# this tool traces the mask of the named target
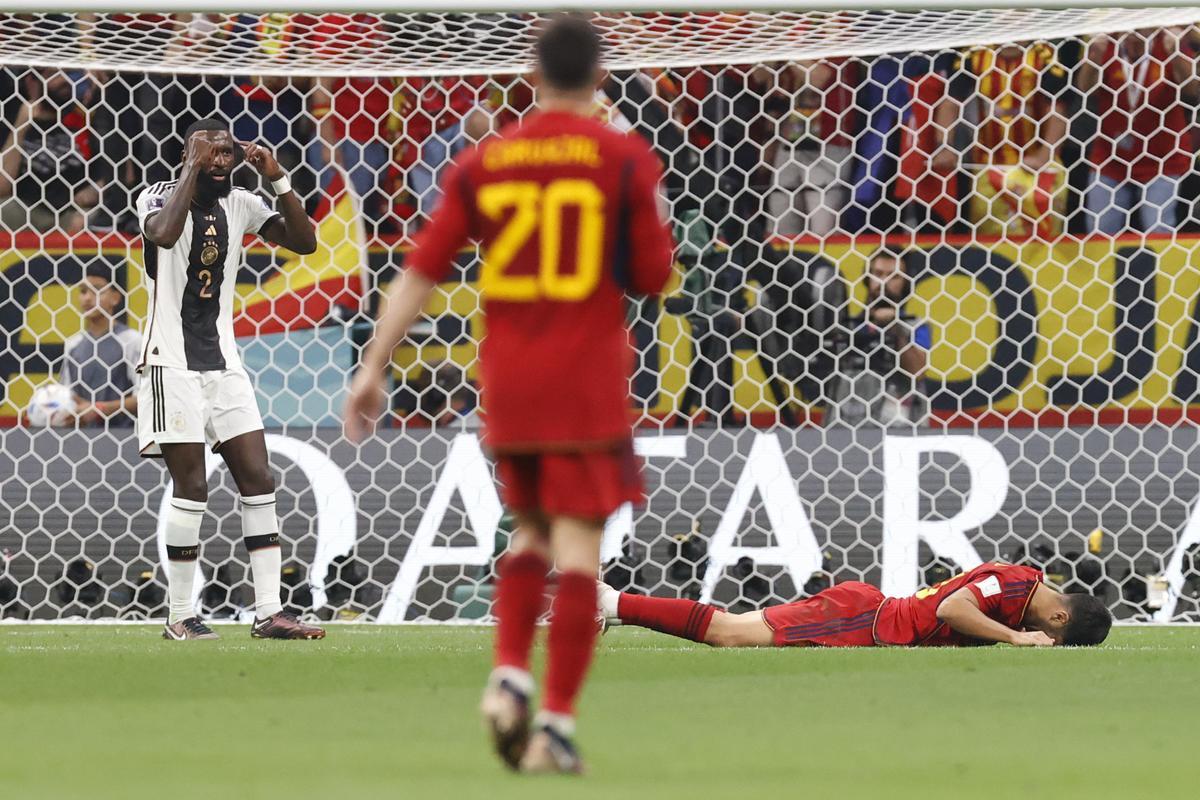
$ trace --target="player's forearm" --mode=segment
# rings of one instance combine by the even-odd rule
[[[162,209],[148,219],[143,232],[146,238],[158,247],[172,248],[182,234],[194,196],[199,172],[198,168],[188,165],[183,170],[177,185],[163,205]]]
[[[1013,644],[1016,631],[986,616],[980,609],[969,602],[947,599],[937,610],[938,619],[949,625],[954,631],[969,637],[986,641]]]
[[[374,335],[363,356],[363,367],[370,370],[382,371],[390,361],[394,350],[427,303],[436,285],[423,276],[411,270],[405,270],[393,283],[380,311]]]
[[[315,227],[294,191],[288,191],[278,197],[278,209],[283,216],[284,232],[282,244],[289,249],[299,254],[310,254],[316,251],[317,243]]]

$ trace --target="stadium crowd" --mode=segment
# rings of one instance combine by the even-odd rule
[[[906,230],[1052,236],[1061,232],[1163,231],[1196,226],[1194,166],[1199,32],[1193,27],[949,51],[734,67],[657,70],[615,74],[605,102],[619,124],[643,131],[664,151],[686,156],[669,159],[672,171],[683,172],[690,157],[719,174],[721,189],[736,204],[752,203],[759,234],[791,236]],[[6,227],[66,230],[134,229],[129,199],[143,184],[167,178],[181,146],[180,134],[191,122],[217,112],[230,120],[237,138],[270,145],[311,201],[331,160],[345,169],[376,234],[408,233],[407,222],[428,213],[436,198],[436,177],[458,149],[523,114],[533,100],[527,82],[515,75],[440,78],[228,76],[6,68],[0,78],[5,126],[0,190]],[[80,45],[104,53],[106,34],[132,29],[167,51],[233,35],[230,26],[254,27],[260,47],[281,59],[292,46],[334,54],[358,48],[396,46],[384,15],[177,15],[96,15],[77,35],[89,39]],[[21,22],[18,14],[0,19],[0,34]],[[71,36],[68,21],[52,35]]]
[[[683,253],[684,293],[665,309],[688,318],[697,358],[679,409],[701,408],[732,422],[733,354],[755,348],[767,374],[799,386],[809,397],[854,396],[860,389],[815,385],[838,370],[794,363],[803,343],[787,313],[813,304],[787,292],[807,279],[806,265],[767,263],[760,243],[778,237],[886,234],[899,239],[921,234],[1054,238],[1066,234],[1200,230],[1200,171],[1196,169],[1199,30],[1192,27],[967,49],[760,65],[616,72],[596,101],[615,123],[649,137],[665,160],[667,187]],[[527,81],[516,75],[434,78],[185,75],[6,67],[0,70],[4,131],[0,132],[0,217],[8,230],[138,232],[131,200],[144,185],[169,178],[188,124],[216,113],[230,121],[235,137],[270,147],[312,212],[338,164],[360,201],[369,236],[386,245],[411,235],[437,201],[437,179],[457,151],[523,115],[533,100]],[[214,42],[245,42],[234,30],[254,29],[257,46],[285,61],[291,48],[314,48],[331,56],[358,49],[400,47],[385,15],[114,15],[62,19],[46,35],[84,37],[81,46],[102,53],[127,30],[167,52]],[[844,348],[893,390],[900,410],[870,412],[877,417],[912,416],[931,342],[923,322],[908,312],[905,254],[887,252],[877,281],[899,294],[860,320],[840,319]],[[432,420],[457,418],[474,407],[473,391],[456,394],[447,380],[469,383],[450,363],[424,372],[395,402],[400,411],[420,410]],[[772,315],[747,306],[742,290],[754,280],[784,288],[763,298]],[[0,17],[0,36],[25,24],[19,14]],[[635,378],[635,393],[644,401],[654,392]],[[776,401],[786,408],[787,390],[775,380]],[[240,170],[238,179],[258,189],[252,170]],[[730,244],[729,256],[713,251],[717,240]],[[27,24],[53,24],[52,15]]]

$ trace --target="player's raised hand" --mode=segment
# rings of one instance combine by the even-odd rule
[[[184,161],[185,167],[202,170],[210,165],[214,158],[217,146],[214,142],[201,135],[192,135],[188,141]]]
[[[237,144],[243,148],[245,159],[259,174],[272,181],[278,180],[284,176],[284,172],[271,152],[263,146],[249,142],[238,141]]]
[[[1012,645],[1020,647],[1050,647],[1055,645],[1054,640],[1042,631],[1021,631],[1016,632],[1011,642]]]
[[[344,434],[351,442],[359,442],[373,430],[384,406],[383,378],[381,372],[365,365],[360,368],[351,385],[344,407]]]

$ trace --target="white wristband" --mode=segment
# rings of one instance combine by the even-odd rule
[[[271,186],[276,196],[280,196],[292,191],[292,186],[288,176],[284,175],[283,177],[271,182]]]

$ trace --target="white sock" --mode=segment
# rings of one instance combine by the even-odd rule
[[[281,549],[279,542],[275,494],[262,495],[240,498],[241,504],[243,537],[249,552],[255,598],[255,611],[257,619],[264,619],[282,610],[280,599],[281,573]]]
[[[528,696],[532,695],[536,688],[534,679],[528,671],[512,666],[500,666],[494,668],[490,674],[488,684],[493,687],[497,686],[503,681],[507,681]]]
[[[199,536],[206,506],[205,502],[172,497],[167,513],[165,534],[168,558],[165,567],[168,583],[169,612],[168,623],[173,624],[195,615],[193,596],[198,554]]]
[[[620,592],[604,583],[598,584],[599,596],[599,607],[605,619],[612,620],[618,620],[619,616],[618,609],[620,597]]]
[[[575,731],[575,718],[569,715],[541,710],[535,715],[534,722],[535,729],[545,726],[551,728],[560,735],[566,738],[573,738]]]

